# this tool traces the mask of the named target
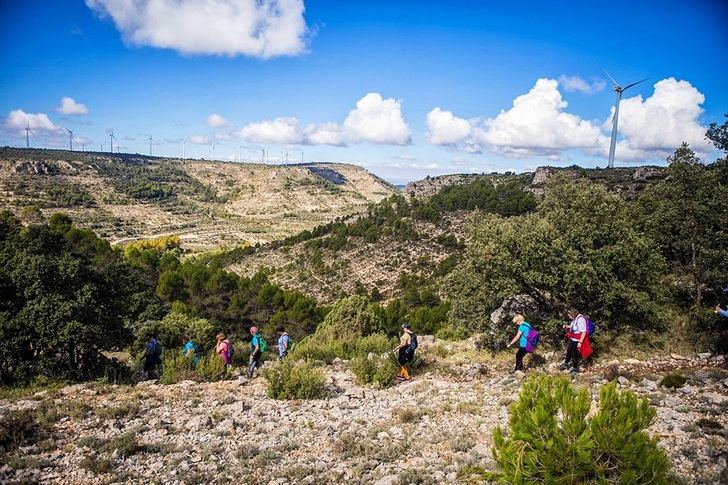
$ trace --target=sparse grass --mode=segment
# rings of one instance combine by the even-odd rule
[[[426,412],[418,408],[412,407],[410,406],[397,409],[394,413],[400,423],[406,424],[407,423],[411,423],[419,420]]]
[[[138,400],[128,399],[117,406],[103,406],[95,408],[95,412],[97,416],[103,419],[119,419],[123,418],[132,419],[138,416],[140,412],[140,404]]]
[[[681,374],[673,373],[667,375],[663,377],[659,384],[662,387],[670,388],[675,389],[683,387],[687,381],[687,378]]]
[[[112,473],[116,470],[117,466],[116,461],[105,457],[89,457],[91,456],[85,458],[78,464],[83,468],[97,475],[100,475]]]
[[[702,418],[697,420],[695,424],[706,434],[717,435],[723,435],[723,426],[717,421],[712,419],[706,418]]]
[[[38,470],[55,466],[53,462],[44,457],[29,455],[31,456],[26,456],[12,455],[7,460],[7,465],[16,470],[27,469],[31,469]]]
[[[480,413],[481,407],[478,403],[469,401],[462,401],[457,404],[456,409],[459,413],[468,414],[476,415]]]
[[[52,422],[49,416],[45,415],[45,410],[40,407],[36,409],[11,410],[0,419],[0,451],[8,453],[14,451],[20,447],[36,443],[47,436],[50,432],[52,428]]]
[[[362,458],[369,460],[375,460],[381,462],[390,463],[395,461],[405,455],[407,448],[407,440],[394,440],[383,445],[375,442],[369,438],[347,433],[342,433],[334,448],[347,459]]]

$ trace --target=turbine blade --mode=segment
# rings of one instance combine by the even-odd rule
[[[605,73],[613,83],[614,87],[619,86],[619,83],[605,70],[607,69],[603,69],[603,70]]]
[[[650,77],[643,79],[634,83],[630,84],[623,88],[623,91],[627,89],[643,82],[652,78],[653,77]]]

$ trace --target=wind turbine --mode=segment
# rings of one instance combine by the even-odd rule
[[[212,141],[212,160],[215,160],[215,137],[213,134]]]
[[[647,80],[651,79],[651,77],[646,78],[623,87],[604,69],[605,73],[613,83],[613,89],[616,94],[615,112],[614,113],[612,123],[612,130],[608,162],[608,168],[614,168],[614,159],[616,144],[617,129],[618,125],[619,106],[623,92],[630,88]]]
[[[69,134],[69,141],[70,151],[73,151],[73,143],[72,145],[73,137],[73,130],[67,129],[67,130]]]
[[[25,130],[26,132],[26,148],[29,148],[29,134],[34,134],[30,128],[29,127],[29,121],[28,123]]]
[[[152,156],[152,146],[153,138],[150,134],[148,139],[147,139],[149,142],[149,156]]]
[[[185,157],[185,148],[186,140],[184,137],[182,140],[182,158],[184,161]]]
[[[116,140],[112,129],[110,132],[110,152],[113,153],[113,142]]]

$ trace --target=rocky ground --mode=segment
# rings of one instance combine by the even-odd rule
[[[133,387],[92,384],[68,386],[57,391],[43,391],[29,398],[0,401],[0,417],[6,418],[12,410],[33,409],[47,417],[47,436],[4,457],[8,461],[0,464],[0,482],[89,483],[241,483],[258,484],[311,483],[374,483],[378,484],[451,483],[470,480],[462,473],[470,464],[492,469],[491,446],[494,427],[507,423],[508,407],[517,397],[524,376],[508,372],[511,362],[490,359],[475,350],[444,358],[447,348],[430,349],[431,362],[439,354],[438,362],[420,370],[413,382],[379,390],[358,386],[343,361],[326,368],[331,390],[330,398],[307,401],[277,401],[267,397],[264,378],[201,384],[188,381],[168,386],[146,383]],[[607,379],[617,379],[620,386],[648,397],[657,408],[657,421],[650,429],[671,457],[676,483],[727,483],[728,372],[718,367],[722,359],[703,354],[688,358],[677,355],[647,362],[627,359],[594,365],[575,378],[576,385],[588,387],[594,397]],[[665,374],[679,372],[688,378],[683,388],[669,389],[658,384]],[[546,365],[528,372],[556,373],[558,355],[546,354]]]

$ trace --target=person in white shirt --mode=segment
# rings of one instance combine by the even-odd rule
[[[568,331],[569,337],[567,349],[564,362],[561,364],[560,369],[565,370],[571,366],[571,373],[579,373],[579,366],[581,359],[580,348],[587,333],[587,321],[586,317],[579,313],[578,309],[571,307],[567,313],[572,322],[562,327]]]

